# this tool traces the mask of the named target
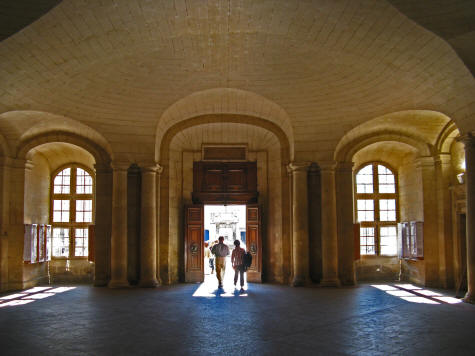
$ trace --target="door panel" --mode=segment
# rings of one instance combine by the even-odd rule
[[[250,251],[253,257],[252,264],[247,273],[247,278],[249,282],[262,282],[262,254],[261,231],[261,214],[259,206],[255,205],[246,205],[246,247],[247,251]]]
[[[257,162],[202,162],[194,162],[193,175],[193,189],[192,198],[194,203],[219,203],[223,204],[236,203],[244,204],[257,202]]]
[[[189,205],[185,207],[185,259],[186,263],[185,274],[185,282],[202,282],[204,279],[204,265],[203,244],[204,236],[203,205]]]

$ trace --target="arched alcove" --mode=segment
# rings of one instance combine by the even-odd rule
[[[173,283],[182,278],[184,265],[183,240],[183,208],[185,204],[190,203],[193,184],[193,162],[202,160],[202,146],[207,144],[216,145],[240,145],[246,147],[248,161],[257,161],[259,201],[265,212],[265,226],[263,240],[263,259],[265,280],[284,282],[289,274],[290,248],[287,203],[288,205],[288,184],[285,166],[289,158],[288,144],[282,132],[275,126],[257,118],[220,115],[214,116],[208,115],[183,122],[172,128],[164,137],[160,164],[163,168],[160,187],[160,234],[159,261],[160,275],[163,283]]]
[[[60,142],[49,142],[35,146],[26,153],[27,167],[25,171],[24,192],[24,224],[54,224],[53,216],[53,181],[57,173],[64,169],[77,169],[71,167],[79,167],[90,172],[94,179],[94,173],[95,160],[94,156],[83,148],[70,143]],[[94,265],[88,261],[87,253],[84,257],[57,257],[53,254],[51,261],[45,263],[25,264],[23,268],[23,280],[27,283],[32,279],[47,280],[53,282],[93,282]],[[72,212],[76,210],[76,206],[68,206],[68,221],[75,221],[75,217]],[[76,179],[67,182],[70,187],[76,186]],[[65,196],[56,199],[66,199],[69,203],[69,198]],[[76,177],[75,173],[71,178]],[[93,224],[94,220],[89,223]]]

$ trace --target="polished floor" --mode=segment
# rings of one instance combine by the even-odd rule
[[[0,355],[7,355],[426,355],[475,355],[475,305],[469,305],[451,297],[451,293],[422,289],[406,284],[363,284],[353,288],[294,288],[285,286],[264,284],[250,284],[243,293],[236,290],[228,279],[223,290],[218,290],[214,276],[208,276],[206,284],[184,284],[153,289],[120,289],[96,288],[89,286],[47,286],[17,293],[0,294]]]

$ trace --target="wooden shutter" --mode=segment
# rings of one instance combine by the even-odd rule
[[[247,276],[247,280],[250,282],[262,282],[262,255],[261,232],[261,211],[258,205],[246,205],[246,250],[251,252],[253,258],[251,267],[248,269]]]
[[[203,249],[204,235],[204,213],[203,205],[189,205],[185,207],[185,259],[186,263],[185,272],[185,282],[202,282],[204,279],[204,253]]]
[[[95,261],[95,252],[94,254],[95,248],[94,249],[95,241],[95,225],[89,225],[88,228],[88,261],[93,262]]]
[[[360,224],[358,223],[354,223],[356,224],[353,224],[354,245],[354,259],[355,261],[360,260],[360,251],[361,253],[360,244]]]

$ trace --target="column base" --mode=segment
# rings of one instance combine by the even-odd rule
[[[323,279],[321,280],[319,285],[322,287],[340,287],[341,285],[341,284],[338,278],[334,278],[336,279]]]
[[[155,279],[152,279],[148,280],[141,280],[139,283],[139,287],[144,288],[154,288],[158,286],[159,284],[157,280]]]
[[[108,285],[108,281],[107,280],[97,279],[97,280],[95,279],[93,283],[94,286],[97,287],[106,287]]]
[[[472,304],[475,304],[475,295],[470,292],[467,292],[463,299],[464,302]]]
[[[128,281],[118,280],[111,280],[108,284],[108,288],[129,288],[130,286],[129,282]]]
[[[294,287],[303,287],[307,285],[308,285],[308,280],[307,278],[299,277],[294,277],[291,284]]]

